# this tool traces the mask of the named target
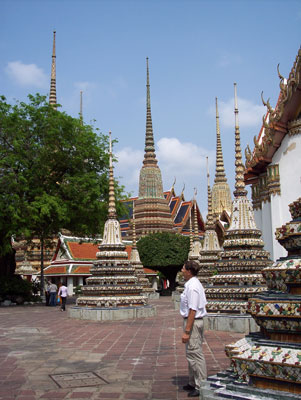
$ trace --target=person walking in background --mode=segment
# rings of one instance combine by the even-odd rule
[[[182,337],[182,341],[186,346],[186,357],[188,362],[189,380],[188,384],[182,387],[184,390],[189,391],[188,397],[199,397],[201,382],[207,379],[206,361],[202,350],[203,334],[203,318],[206,314],[206,306],[207,302],[204,290],[202,285],[197,277],[199,267],[197,263],[193,261],[186,261],[181,271],[186,282],[184,286],[184,290],[181,295],[180,306],[180,311],[181,315],[184,319],[183,324],[184,331]]]
[[[60,286],[58,294],[61,298],[61,311],[65,311],[66,302],[68,294],[68,290],[64,283]]]
[[[49,302],[50,306],[56,306],[56,299],[57,285],[53,283],[50,280],[49,282],[49,290],[50,298]]]
[[[45,292],[46,302],[46,306],[49,306],[50,304],[49,305],[50,301],[50,283],[48,280],[47,283]]]

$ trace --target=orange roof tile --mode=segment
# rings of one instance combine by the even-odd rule
[[[89,243],[81,243],[81,244],[77,242],[66,241],[66,244],[68,247],[72,257],[75,261],[76,259],[83,260],[96,260],[96,254],[98,251],[98,244],[87,242]]]
[[[90,266],[86,265],[88,266],[75,266],[77,267],[73,269],[72,274],[90,274]]]
[[[51,266],[46,269],[45,269],[44,273],[45,275],[60,274],[66,274],[67,267],[65,266]]]
[[[144,273],[147,274],[157,274],[157,272],[158,271],[147,268],[144,267],[143,270],[144,268]]]

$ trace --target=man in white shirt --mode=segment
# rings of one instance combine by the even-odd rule
[[[65,311],[66,302],[68,294],[68,290],[66,286],[63,283],[59,289],[58,296],[62,297],[61,298],[61,311]]]
[[[186,282],[184,286],[184,290],[181,295],[180,312],[184,320],[184,331],[182,337],[182,343],[185,343],[186,347],[186,356],[188,363],[189,379],[189,383],[183,387],[183,389],[189,391],[188,397],[199,397],[201,381],[206,380],[207,376],[206,361],[202,350],[203,334],[203,318],[206,314],[206,306],[207,302],[203,286],[197,278],[197,274],[199,267],[197,263],[193,261],[186,261],[181,271]]]

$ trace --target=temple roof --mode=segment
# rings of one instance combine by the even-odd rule
[[[184,235],[189,235],[189,225],[190,213],[193,207],[193,200],[185,201],[183,191],[180,196],[176,196],[174,189],[173,189],[164,192],[164,196],[168,201],[169,206],[170,210],[172,216],[173,224],[175,231]],[[121,217],[120,222],[122,237],[125,237],[127,232],[131,230],[130,221],[132,218],[133,205],[137,198],[136,196],[131,198],[123,201],[124,205],[128,208],[129,217],[125,215],[126,216]],[[196,203],[198,229],[201,235],[205,228],[205,224],[199,209],[198,205]]]
[[[267,166],[270,164],[275,153],[280,146],[283,139],[290,128],[290,122],[301,118],[301,48],[300,48],[288,78],[287,80],[280,74],[278,69],[278,73],[280,80],[280,91],[277,103],[275,109],[272,108],[268,100],[265,102],[262,96],[263,103],[267,108],[267,112],[263,118],[263,123],[258,136],[254,138],[254,148],[252,153],[248,145],[245,151],[246,161],[246,169],[244,175],[246,184],[251,184],[256,182],[259,175],[266,171]]]
[[[82,275],[86,276],[90,275],[90,268],[97,259],[96,254],[99,250],[98,246],[101,244],[102,240],[98,239],[93,240],[88,238],[82,238],[70,236],[65,236],[60,233],[56,250],[50,265],[44,270],[45,276],[62,275]],[[125,242],[125,250],[128,255],[128,259],[130,259],[132,248],[132,243]],[[147,274],[156,274],[156,271],[144,268],[144,272]]]

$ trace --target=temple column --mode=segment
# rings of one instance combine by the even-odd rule
[[[72,276],[68,276],[67,279],[67,285],[68,293],[69,295],[73,295],[74,294],[73,289],[73,278]]]

